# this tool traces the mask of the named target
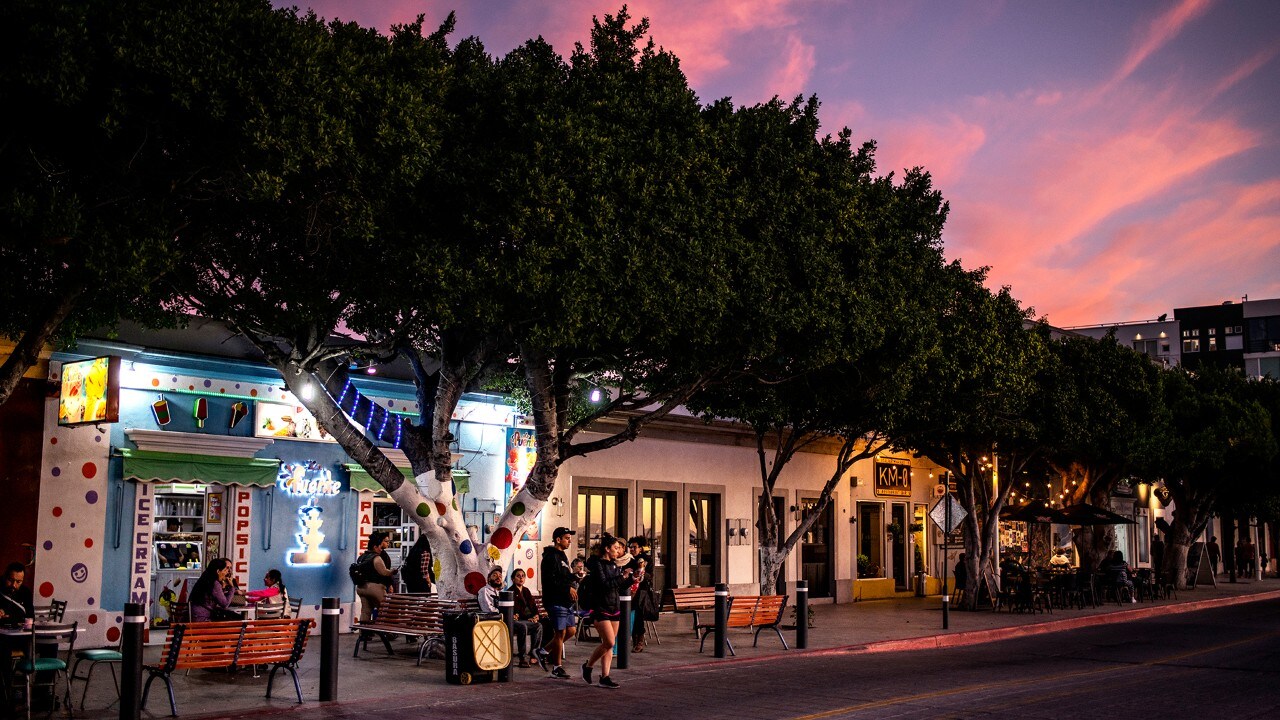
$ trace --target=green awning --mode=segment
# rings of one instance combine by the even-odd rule
[[[124,461],[124,478],[148,482],[195,482],[217,484],[270,487],[275,484],[279,470],[279,459],[233,457],[148,451],[122,448],[119,451]]]
[[[348,472],[350,476],[350,486],[351,490],[377,492],[385,489],[360,465],[355,463],[350,463],[343,466]],[[397,469],[405,476],[406,480],[412,481],[414,477],[412,469],[399,467]]]

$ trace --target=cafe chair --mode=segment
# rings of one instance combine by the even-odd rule
[[[288,602],[289,612],[287,616],[296,619],[301,617],[301,613],[303,602],[302,597],[290,598]]]
[[[61,601],[53,599],[49,605],[35,608],[34,616],[37,622],[44,622],[61,623],[64,618],[68,603],[67,601]]]
[[[84,711],[88,688],[93,672],[98,664],[107,664],[111,672],[115,686],[117,699],[119,698],[119,680],[114,666],[122,664],[122,656],[118,647],[114,648],[99,648],[79,650],[75,654],[75,661],[68,680],[68,684],[77,679],[85,683],[82,691],[81,708]],[[87,673],[83,676],[78,674],[78,668],[82,662],[89,662]]]
[[[36,687],[48,687],[51,695],[54,693],[59,676],[67,676],[63,702],[70,716],[72,709],[70,694],[70,681],[67,671],[73,654],[78,627],[78,621],[69,624],[49,625],[38,628],[40,632],[31,634],[28,655],[18,662],[15,668],[16,673],[24,677],[26,689],[26,718],[30,719],[34,694]],[[52,657],[39,657],[39,651],[52,645],[56,648]],[[42,677],[50,677],[49,682],[41,682]],[[53,709],[52,701],[49,710],[51,716]],[[63,655],[64,643],[66,649]]]

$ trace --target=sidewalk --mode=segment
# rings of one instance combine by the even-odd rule
[[[716,663],[784,661],[801,653],[822,654],[897,652],[974,644],[1093,625],[1126,621],[1238,603],[1280,598],[1280,581],[1271,579],[1258,582],[1241,581],[1179,592],[1176,600],[1121,605],[1111,604],[1083,610],[1058,610],[1051,614],[1027,614],[951,611],[948,631],[942,630],[940,597],[887,599],[839,605],[815,604],[815,627],[809,630],[809,650],[783,650],[774,632],[761,632],[758,648],[752,648],[751,636],[742,630],[729,633],[738,656],[719,660],[713,658],[713,638],[708,639],[705,653],[699,654],[690,616],[665,614],[657,625],[661,644],[650,638],[648,649],[632,656],[629,669],[619,671],[619,677],[655,675]],[[273,714],[317,707],[320,647],[319,636],[313,636],[299,671],[305,704],[297,706],[289,677],[278,674],[271,699],[265,699],[266,673],[255,679],[249,672],[197,671],[173,677],[180,717],[238,717],[247,714]],[[357,659],[351,658],[355,635],[342,635],[339,671],[339,703],[347,703],[409,695],[443,695],[467,692],[444,681],[443,660],[426,660],[421,667],[414,666],[416,645],[393,643],[398,655],[390,658],[376,641]],[[100,666],[94,677],[85,712],[78,709],[80,682],[74,686],[77,716],[90,719],[119,717],[109,670]],[[155,681],[143,717],[168,717],[168,705],[162,683]],[[570,642],[566,666],[573,670],[591,651],[594,641]],[[515,683],[546,683],[544,672],[537,668],[513,670]],[[783,631],[788,643],[794,645],[795,630]],[[147,662],[158,656],[159,648],[148,648]]]

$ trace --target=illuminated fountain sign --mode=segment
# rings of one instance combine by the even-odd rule
[[[285,555],[290,566],[316,566],[329,565],[332,553],[322,547],[325,535],[320,529],[323,523],[323,509],[316,504],[317,497],[333,497],[341,492],[340,484],[333,477],[333,472],[314,461],[303,463],[283,463],[277,479],[277,486],[289,496],[307,498],[306,503],[300,506],[298,512],[301,531],[296,535],[299,545]]]

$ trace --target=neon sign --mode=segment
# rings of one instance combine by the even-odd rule
[[[298,542],[296,548],[286,553],[286,562],[292,566],[321,566],[330,564],[331,552],[321,546],[326,536],[320,529],[323,524],[323,509],[317,505],[317,497],[336,497],[341,491],[341,486],[333,477],[332,471],[315,461],[283,464],[277,478],[277,485],[287,495],[295,497],[307,497],[307,502],[298,508],[300,531],[295,536]]]
[[[278,487],[287,494],[297,497],[313,497],[317,496],[332,497],[337,496],[341,491],[340,483],[334,479],[332,471],[321,466],[314,461],[303,463],[282,464],[277,480]]]

